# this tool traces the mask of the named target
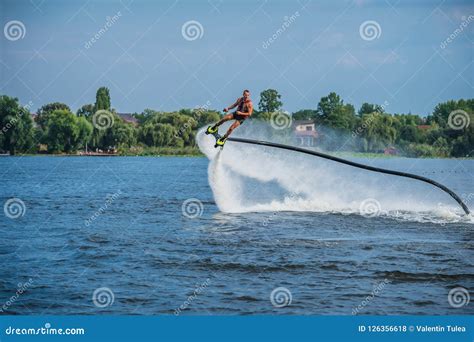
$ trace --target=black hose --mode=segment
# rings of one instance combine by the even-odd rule
[[[385,169],[362,164],[354,162],[333,156],[318,152],[297,147],[264,141],[230,137],[226,140],[237,142],[250,144],[267,146],[299,152],[319,157],[355,167],[371,171],[388,174],[409,178],[416,179],[433,185],[441,189],[450,195],[462,208],[464,212],[469,216],[470,212],[468,208],[457,194],[445,186],[431,179],[408,173]]]

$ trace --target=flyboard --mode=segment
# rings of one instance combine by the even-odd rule
[[[258,145],[260,145],[288,150],[303,153],[337,162],[354,167],[371,171],[414,179],[430,184],[442,190],[451,196],[462,208],[466,215],[471,214],[468,208],[458,195],[445,186],[431,179],[413,174],[397,171],[375,167],[351,161],[316,151],[301,148],[297,147],[264,141],[229,137],[227,140],[234,142]],[[218,145],[217,140],[221,138],[216,129],[216,132],[206,132],[206,134],[211,134],[216,138],[216,143],[215,147],[221,146],[221,150],[224,145]]]
[[[212,126],[209,126],[207,130],[205,132],[206,135],[213,135],[216,140],[216,142],[214,146],[215,148],[220,147],[221,147],[221,151],[223,149],[225,142],[221,145],[218,144],[218,140],[222,138],[222,137],[219,133],[217,128],[215,132],[213,132],[208,129]]]

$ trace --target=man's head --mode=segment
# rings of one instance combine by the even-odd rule
[[[244,99],[249,99],[250,97],[250,91],[247,89],[246,88],[243,92],[243,95]]]

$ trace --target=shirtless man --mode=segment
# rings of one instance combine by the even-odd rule
[[[217,140],[216,145],[219,146],[223,146],[226,140],[235,128],[239,127],[246,119],[252,115],[253,111],[253,106],[252,102],[250,98],[250,90],[243,90],[243,96],[237,99],[235,103],[228,107],[224,108],[224,112],[228,112],[231,109],[237,107],[237,110],[234,112],[226,115],[218,122],[213,126],[209,126],[206,131],[206,134],[213,134],[217,132],[220,125],[227,121],[232,120],[236,120],[229,128],[224,136]]]

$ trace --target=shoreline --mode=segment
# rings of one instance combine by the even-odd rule
[[[148,155],[144,154],[124,154],[106,155],[108,154],[100,155],[89,155],[67,154],[19,154],[15,155],[6,155],[0,156],[0,158],[5,157],[5,158],[12,157],[88,157],[92,158],[101,157],[115,157],[113,158],[120,157],[205,157],[205,154],[152,154]]]
[[[37,153],[35,154],[27,154],[5,155],[0,155],[0,158],[4,157],[8,158],[9,157],[89,157],[93,158],[98,157],[206,157],[203,153],[189,154],[126,154],[128,153],[120,154],[102,154],[104,155],[96,154],[91,155],[71,154],[47,154]],[[412,157],[400,155],[391,155],[368,153],[334,152],[336,153],[325,151],[325,153],[342,158],[355,158],[378,159],[394,159],[398,158],[409,159],[431,159],[454,160],[474,160],[474,157],[462,157],[458,158],[448,157]]]

